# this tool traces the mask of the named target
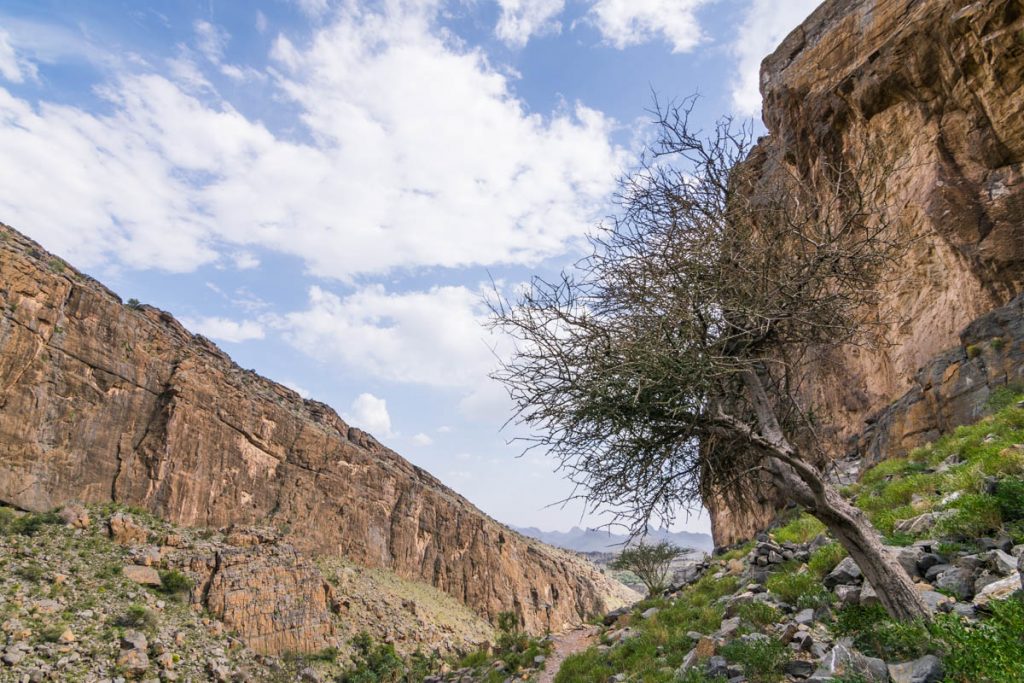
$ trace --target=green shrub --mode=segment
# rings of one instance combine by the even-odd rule
[[[19,567],[15,570],[15,574],[22,579],[33,582],[38,582],[45,576],[45,569],[39,565],[32,563],[30,563]]]
[[[741,665],[745,676],[753,683],[771,683],[782,680],[784,667],[790,660],[789,652],[781,642],[773,639],[758,639],[748,641],[736,640],[726,645],[721,649],[721,653],[728,661],[737,663]]]
[[[362,632],[352,639],[351,643],[355,650],[353,657],[353,666],[338,678],[339,683],[393,683],[401,680],[405,669],[404,664],[391,644],[377,644],[368,633]]]
[[[1024,399],[1024,385],[1014,383],[997,388],[991,392],[986,402],[986,406],[993,411],[1001,411],[1018,403]],[[993,348],[995,348],[995,340],[993,340]]]
[[[156,628],[158,622],[155,614],[143,605],[135,603],[133,603],[121,614],[114,618],[113,625],[128,628],[134,628],[146,630],[152,630]]]
[[[138,310],[142,308],[142,304],[138,299],[134,298],[130,298],[127,302],[127,306],[131,309]]]
[[[866,654],[884,659],[888,661],[914,659],[932,651],[931,640],[927,627],[921,622],[902,623],[892,620],[881,606],[850,606],[837,611],[831,629],[839,637],[852,637],[857,648]]]
[[[800,608],[817,608],[831,603],[833,599],[832,595],[822,584],[817,576],[809,572],[805,573],[798,573],[787,571],[770,576],[766,583],[766,588],[785,602]]]
[[[991,603],[992,616],[976,625],[965,621],[952,614],[938,615],[930,628],[933,639],[944,655],[945,681],[953,683],[1021,683],[1020,665],[1024,658],[1024,605],[1018,597]]]
[[[780,620],[781,616],[780,612],[773,606],[763,602],[750,602],[740,606],[737,611],[738,616],[744,621],[758,627],[762,627],[776,623]]]
[[[62,524],[61,518],[54,512],[36,514],[29,513],[14,519],[10,526],[11,531],[18,534],[31,537],[37,535],[45,526]]]
[[[190,591],[193,586],[193,581],[185,574],[177,570],[173,569],[159,572],[161,583],[160,591],[172,595],[184,594]]]
[[[999,481],[994,495],[1004,521],[1013,521],[1024,519],[1024,479],[1016,478],[1011,478]]]
[[[964,494],[951,504],[955,509],[955,514],[948,518],[941,520],[937,526],[939,533],[948,536],[973,538],[985,535],[1000,528],[1002,524],[1002,517],[999,501],[994,497],[981,494]]]
[[[15,513],[11,508],[5,507],[0,507],[0,533],[6,533],[10,532],[17,517]]]
[[[802,513],[789,523],[773,531],[772,535],[778,543],[806,543],[826,531],[823,523],[806,513]]]
[[[39,637],[43,642],[52,643],[58,642],[66,627],[63,623],[58,623],[43,627],[39,632]]]
[[[847,556],[847,551],[839,543],[833,542],[814,550],[808,562],[808,567],[812,573],[820,579],[824,577],[832,571],[839,563],[843,559]]]

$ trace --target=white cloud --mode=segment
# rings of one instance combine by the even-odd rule
[[[343,416],[352,424],[372,434],[378,438],[387,438],[392,436],[391,427],[391,418],[387,409],[386,400],[377,397],[369,393],[362,393],[351,404],[351,412]]]
[[[498,342],[482,325],[487,314],[479,293],[464,287],[436,287],[426,291],[390,293],[379,285],[365,286],[344,298],[315,286],[309,289],[309,304],[306,310],[291,313],[276,321],[288,341],[306,354],[334,363],[348,371],[364,372],[380,379],[431,386],[470,389],[484,381],[496,363],[490,347]]]
[[[35,77],[35,67],[18,56],[10,40],[10,36],[4,29],[0,27],[0,76],[13,83],[22,83],[26,77]]]
[[[312,18],[318,18],[327,13],[330,7],[329,0],[294,0],[296,5],[302,13]]]
[[[744,116],[752,116],[760,113],[762,102],[760,91],[760,62],[777,47],[780,42],[820,4],[820,0],[791,0],[781,3],[776,0],[752,0],[733,46],[733,52],[737,60],[736,72],[732,89],[732,99],[736,112]]]
[[[232,260],[236,268],[240,270],[246,270],[255,268],[260,265],[260,260],[250,252],[246,251],[238,251],[231,255]]]
[[[419,446],[425,447],[433,444],[433,440],[430,436],[425,433],[416,433],[412,438],[413,443]]]
[[[108,101],[101,114],[44,102],[35,106],[0,89],[0,158],[20,160],[0,167],[0,216],[84,267],[111,264],[185,272],[250,246],[300,257],[312,274],[343,279],[410,268],[532,263],[565,251],[603,214],[624,160],[623,152],[609,142],[613,121],[579,104],[546,117],[530,112],[511,91],[507,77],[492,67],[482,52],[453,45],[434,24],[432,14],[395,1],[383,15],[346,4],[302,46],[278,37],[273,52],[275,80],[258,85],[299,113],[303,135],[281,138],[219,98],[195,64],[178,64],[179,84],[160,74],[121,75],[99,91]],[[217,55],[216,40],[207,52]]]
[[[256,15],[255,22],[255,26],[258,32],[262,34],[267,31],[268,25],[268,21],[266,16],[261,10],[257,10]]]
[[[695,13],[698,8],[712,0],[597,0],[591,10],[591,20],[608,43],[620,49],[661,38],[672,44],[672,51],[677,53],[690,51],[701,42],[704,36]]]
[[[496,36],[507,44],[516,47],[523,47],[534,34],[558,33],[562,26],[554,19],[563,11],[565,4],[564,0],[497,0],[501,10],[500,17],[495,29]]]
[[[197,319],[183,318],[182,323],[189,329],[213,340],[233,343],[237,343],[264,338],[265,334],[263,327],[257,322],[249,320],[237,321],[221,317],[205,317]]]
[[[224,30],[206,21],[200,20],[195,22],[194,27],[196,35],[196,47],[211,63],[219,64],[223,57],[225,48],[231,36]]]

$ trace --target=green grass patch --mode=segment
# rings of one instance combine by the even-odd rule
[[[721,648],[721,653],[728,661],[738,663],[743,669],[744,674],[751,683],[772,683],[783,680],[783,673],[785,665],[790,661],[790,654],[786,647],[780,642],[774,639],[765,638],[745,641],[737,640],[730,643]]]
[[[770,576],[766,583],[766,588],[784,602],[802,608],[816,608],[830,604],[834,598],[832,594],[823,586],[818,576],[810,572],[800,573],[789,571],[784,571]]]
[[[1021,683],[1020,665],[1024,658],[1024,603],[1018,598],[1012,598],[1004,601],[991,603],[992,616],[977,624],[972,624],[952,615],[939,615],[930,629],[935,645],[942,651],[946,676],[944,680],[952,683]]]
[[[814,517],[806,513],[802,513],[788,523],[771,533],[777,543],[789,543],[802,544],[808,542],[826,531],[825,525]]]
[[[829,574],[839,563],[843,559],[847,556],[847,551],[838,542],[833,542],[819,548],[812,553],[808,563],[808,567],[811,572],[820,579]]]
[[[892,620],[881,606],[850,606],[837,611],[831,629],[837,637],[852,637],[857,648],[863,653],[889,661],[914,659],[935,651],[927,626],[920,622],[903,623]]]
[[[741,605],[737,610],[737,615],[744,621],[756,627],[761,628],[778,622],[782,617],[780,611],[773,606],[763,602],[751,602]]]

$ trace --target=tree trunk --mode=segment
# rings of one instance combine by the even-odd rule
[[[905,621],[930,618],[930,614],[905,569],[885,551],[879,534],[861,510],[844,499],[817,467],[804,460],[784,435],[758,376],[751,370],[744,374],[747,393],[758,419],[759,433],[749,432],[746,437],[767,453],[768,465],[780,488],[824,524],[857,564],[877,594],[881,603],[894,619]]]

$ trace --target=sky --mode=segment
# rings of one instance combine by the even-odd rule
[[[269,0],[0,0],[0,218],[128,298],[169,310],[193,331],[213,339],[240,364],[335,408],[344,418],[424,468],[501,522],[550,530],[606,522],[577,501],[559,505],[573,490],[541,452],[522,453],[504,389],[489,378],[509,342],[487,328],[486,292],[511,291],[533,275],[554,275],[582,256],[587,232],[612,213],[616,180],[629,171],[650,134],[652,94],[664,101],[699,93],[697,121],[707,127],[722,115],[760,121],[759,62],[818,5],[816,0]],[[707,531],[707,515],[681,512],[672,528]]]

